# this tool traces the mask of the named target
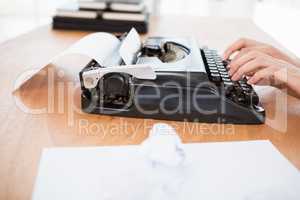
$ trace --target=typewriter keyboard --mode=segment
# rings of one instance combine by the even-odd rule
[[[227,97],[238,103],[249,105],[257,105],[259,101],[258,95],[256,93],[251,85],[247,84],[247,80],[248,79],[244,78],[238,81],[232,81],[228,73],[227,67],[228,63],[228,61],[223,61],[221,57],[218,54],[216,50],[211,50],[206,47],[202,49],[202,54],[205,58],[206,62],[206,67],[208,75],[210,80],[218,85],[223,85],[225,89],[226,98]]]

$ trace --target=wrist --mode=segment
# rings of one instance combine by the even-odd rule
[[[300,68],[294,67],[295,68],[288,69],[286,75],[286,79],[285,86],[288,90],[288,93],[298,98],[300,97],[300,87],[299,89],[300,81]]]
[[[273,86],[281,88],[293,86],[295,81],[298,82],[300,81],[300,69],[294,66],[290,66],[290,67],[279,69],[281,70],[276,71],[273,75]]]

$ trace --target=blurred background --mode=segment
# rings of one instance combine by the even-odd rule
[[[300,27],[297,20],[300,19],[300,0],[148,0],[151,5],[151,9],[152,15],[180,15],[203,16],[246,18],[252,19],[259,27],[272,36],[288,49],[299,56],[300,54],[300,46],[297,41],[300,34]],[[21,34],[29,31],[37,27],[51,22],[51,17],[54,13],[56,8],[73,0],[0,0],[0,43],[4,42]]]

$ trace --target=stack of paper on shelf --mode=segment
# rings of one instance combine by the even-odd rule
[[[113,32],[120,33],[127,32],[133,27],[140,33],[146,33],[148,30],[149,13],[146,5],[143,0],[84,0],[86,1],[80,0],[76,3],[71,3],[59,8],[57,8],[55,16],[53,18],[53,28],[56,29],[82,30],[95,31]]]

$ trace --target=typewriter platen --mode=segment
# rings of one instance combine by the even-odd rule
[[[118,67],[108,67],[99,65],[94,59],[80,72],[81,90],[82,88],[81,101],[83,111],[88,113],[143,118],[159,119],[181,121],[208,122],[223,123],[246,124],[259,124],[264,122],[265,118],[265,112],[259,101],[259,97],[251,86],[246,83],[246,78],[236,82],[231,81],[226,69],[227,61],[223,61],[216,51],[206,48],[199,48],[195,40],[186,38],[171,38],[153,37],[146,40],[133,55],[132,65],[125,65],[123,60]]]

